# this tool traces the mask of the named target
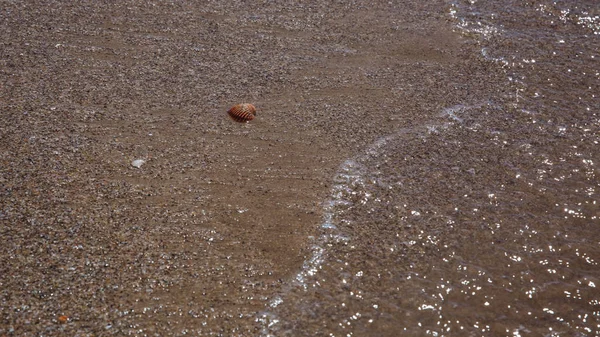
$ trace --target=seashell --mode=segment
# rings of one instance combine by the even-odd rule
[[[235,105],[228,110],[229,116],[234,120],[238,122],[246,122],[252,120],[256,114],[256,108],[252,104],[246,103],[242,103],[244,104],[239,104]]]
[[[138,160],[133,160],[131,163],[132,166],[138,168],[139,168],[144,164],[145,164],[146,161],[142,159],[136,159]]]
[[[58,320],[59,323],[63,324],[68,322],[69,318],[68,316],[62,315],[60,316],[59,316],[57,320]]]

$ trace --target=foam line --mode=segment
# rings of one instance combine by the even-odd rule
[[[276,296],[269,302],[268,309],[260,313],[256,320],[263,326],[261,337],[274,337],[270,332],[281,322],[281,318],[273,311],[285,301],[284,296],[297,286],[306,291],[309,286],[310,278],[314,277],[322,267],[327,257],[327,247],[334,243],[348,243],[352,238],[346,233],[341,232],[336,222],[336,212],[343,208],[351,208],[354,203],[347,196],[355,196],[356,187],[363,187],[368,184],[365,167],[362,163],[382,155],[383,148],[398,137],[412,133],[424,135],[431,126],[424,126],[402,129],[392,134],[378,139],[367,148],[363,154],[346,160],[342,163],[334,176],[329,198],[323,202],[323,218],[319,228],[320,234],[317,238],[313,238],[314,242],[311,246],[310,256],[305,260],[300,270],[287,285],[282,288],[280,295]],[[471,109],[483,107],[487,103],[479,103],[472,105],[458,105],[443,109],[441,115],[455,122],[463,123],[463,119],[459,115]],[[439,127],[445,126],[449,123],[443,120],[432,125]]]

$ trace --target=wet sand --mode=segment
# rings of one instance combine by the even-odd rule
[[[472,45],[459,37],[445,19],[443,2],[424,5],[358,2],[348,5],[317,1],[302,5],[229,3],[202,4],[126,1],[116,5],[31,2],[3,4],[0,14],[0,194],[0,332],[0,336],[105,335],[257,335],[261,328],[255,317],[300,268],[308,253],[307,240],[319,227],[322,208],[336,170],[343,161],[394,130],[417,125],[439,114],[440,109],[474,99],[479,91],[489,91],[495,75],[473,56]],[[252,102],[258,109],[257,118],[246,124],[233,122],[225,113],[230,106],[239,102]],[[134,159],[147,160],[139,169],[131,166]]]

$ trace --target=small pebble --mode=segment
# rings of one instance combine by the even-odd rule
[[[146,161],[142,159],[136,159],[138,160],[133,160],[131,163],[132,166],[138,168],[140,168]]]

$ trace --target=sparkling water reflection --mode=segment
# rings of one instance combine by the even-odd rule
[[[374,335],[493,336],[589,336],[600,335],[600,268],[600,227],[597,197],[600,126],[598,55],[600,47],[597,9],[592,2],[563,3],[542,1],[532,5],[508,1],[481,4],[473,1],[451,3],[450,15],[461,32],[482,44],[482,58],[506,71],[506,94],[481,98],[483,103],[468,103],[443,109],[439,120],[383,138],[357,157],[343,164],[333,186],[331,200],[326,203],[321,238],[315,240],[315,250],[293,285],[287,288],[269,313],[272,323],[264,334],[322,335],[325,330],[331,336]]]

